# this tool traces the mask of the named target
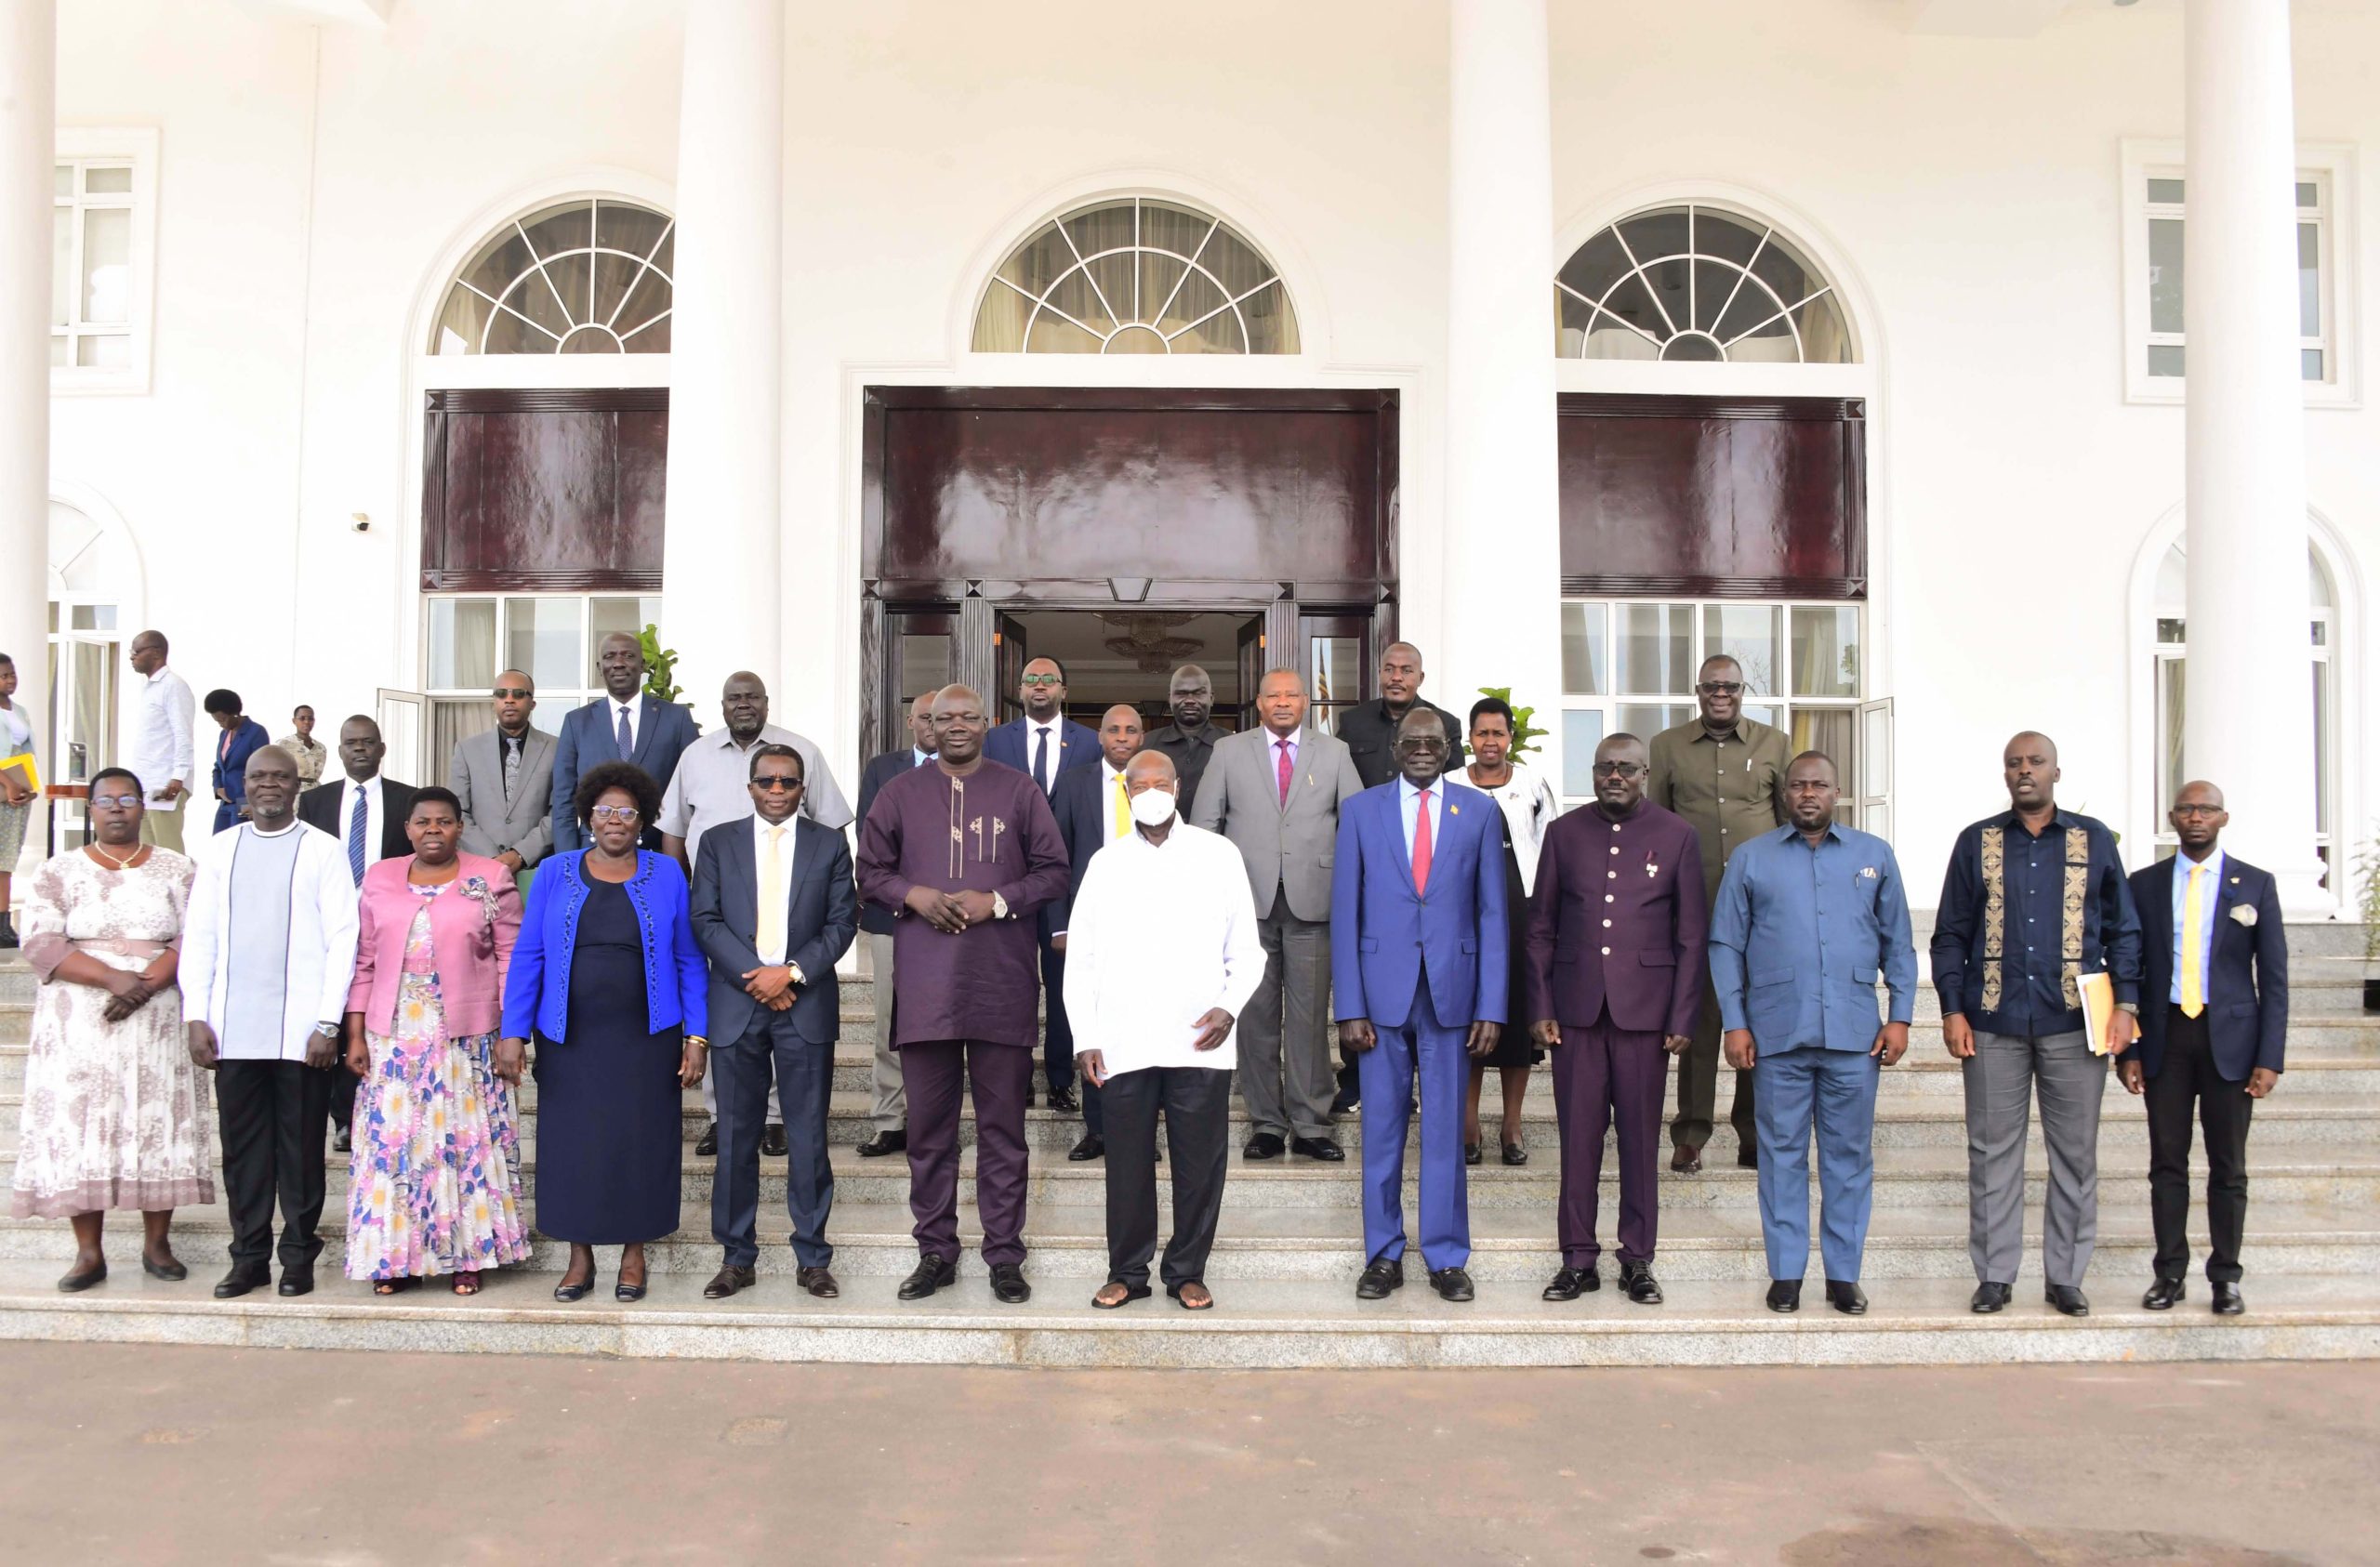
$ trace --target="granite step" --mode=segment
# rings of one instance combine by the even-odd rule
[[[469,1299],[426,1289],[381,1299],[364,1284],[325,1277],[311,1296],[285,1301],[269,1294],[215,1302],[200,1278],[167,1285],[130,1271],[85,1295],[60,1296],[50,1264],[0,1263],[0,1337],[239,1347],[1054,1367],[1395,1368],[1474,1366],[1933,1364],[2367,1358],[2380,1353],[2380,1291],[2367,1279],[2275,1276],[2254,1279],[2248,1314],[2223,1320],[2192,1304],[2164,1314],[2141,1311],[2130,1284],[2103,1286],[2093,1316],[2066,1319],[2025,1293],[2009,1311],[1981,1318],[1967,1312],[1965,1280],[1911,1281],[1879,1297],[1869,1315],[1848,1319],[1811,1300],[1792,1317],[1765,1311],[1757,1288],[1737,1281],[1676,1281],[1661,1308],[1636,1307],[1609,1288],[1566,1305],[1539,1301],[1535,1281],[1485,1282],[1473,1304],[1443,1303],[1418,1279],[1385,1302],[1357,1302],[1345,1280],[1218,1282],[1214,1310],[1185,1313],[1159,1295],[1118,1312],[1091,1310],[1084,1288],[1045,1284],[1025,1306],[998,1305],[972,1258],[955,1287],[907,1306],[866,1289],[826,1302],[770,1285],[721,1303],[701,1300],[701,1274],[657,1275],[645,1300],[625,1307],[601,1293],[569,1307],[550,1299],[554,1271],[491,1274],[483,1293]]]

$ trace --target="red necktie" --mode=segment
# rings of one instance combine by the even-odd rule
[[[1289,797],[1293,773],[1292,755],[1287,738],[1280,738],[1276,743],[1278,758],[1277,782],[1281,803],[1285,808]]]
[[[1413,879],[1417,893],[1425,895],[1433,854],[1429,791],[1425,788],[1418,793],[1417,813],[1411,854]]]

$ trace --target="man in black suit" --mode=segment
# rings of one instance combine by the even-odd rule
[[[755,1284],[760,1144],[773,1064],[787,1136],[787,1198],[800,1286],[815,1297],[838,1297],[826,1232],[834,1193],[826,1126],[840,1011],[835,966],[857,930],[857,893],[844,833],[796,815],[804,783],[801,755],[791,746],[764,743],[752,753],[748,776],[755,815],[713,827],[701,836],[691,893],[690,924],[709,965],[709,1025],[718,1076],[720,1149],[712,1201],[713,1237],[724,1247],[724,1264],[704,1291],[706,1298],[722,1299]]]
[[[1197,787],[1216,743],[1230,732],[1211,723],[1214,692],[1211,678],[1200,665],[1185,665],[1173,671],[1169,684],[1169,705],[1172,722],[1147,733],[1146,747],[1164,753],[1174,764],[1176,771],[1175,795],[1185,819],[1195,801]]]
[[[983,743],[982,757],[1027,772],[1040,786],[1045,797],[1054,797],[1058,777],[1067,770],[1092,766],[1100,751],[1097,732],[1063,717],[1066,685],[1063,665],[1055,659],[1043,657],[1028,661],[1021,674],[1019,693],[1025,715],[993,729]],[[1044,1001],[1044,1070],[1051,1109],[1070,1113],[1080,1109],[1073,1089],[1076,1073],[1072,1035],[1064,1013],[1064,953],[1052,943],[1048,908],[1039,915],[1039,965]]]
[[[1102,753],[1099,765],[1076,769],[1060,776],[1051,809],[1071,862],[1067,893],[1051,905],[1047,916],[1052,945],[1063,955],[1074,896],[1079,891],[1091,856],[1109,843],[1133,832],[1124,775],[1127,764],[1143,747],[1144,731],[1139,714],[1131,704],[1118,704],[1106,710],[1098,732]],[[1067,1156],[1073,1163],[1103,1158],[1104,1151],[1104,1122],[1098,1086],[1085,1077],[1080,1094],[1086,1132]],[[1064,1007],[1064,996],[1054,989],[1045,995],[1045,1005],[1053,1014]]]
[[[301,795],[297,814],[301,823],[326,833],[340,843],[352,881],[359,889],[365,871],[378,860],[407,856],[414,852],[405,827],[416,793],[411,785],[380,776],[379,770],[387,747],[376,720],[357,714],[342,723],[337,747],[345,776],[337,782],[322,784]],[[335,1128],[332,1146],[338,1153],[350,1152],[352,1114],[358,1079],[343,1068],[332,1073],[330,1113]]]
[[[2184,1298],[2188,1262],[2188,1170],[2194,1118],[2204,1126],[2208,1166],[2207,1205],[2211,1244],[2206,1268],[2215,1314],[2236,1315],[2245,1309],[2239,1285],[2247,1192],[2245,1149],[2254,1102],[2270,1094],[2283,1068],[2288,1004],[2287,943],[2275,882],[2269,873],[2223,854],[2218,838],[2228,819],[2219,788],[2200,780],[2183,784],[2168,815],[2181,846],[2176,856],[2136,872],[2129,878],[2143,929],[2144,971],[2138,1043],[2117,1062],[2122,1081],[2134,1095],[2146,1095],[2150,1153],[2149,1186],[2156,1244],[2154,1282],[2143,1298],[2144,1309],[2164,1311]]]
[[[694,717],[685,707],[641,691],[647,666],[639,639],[623,631],[607,635],[599,646],[598,662],[607,694],[566,714],[555,747],[552,781],[552,849],[556,852],[588,848],[588,840],[575,812],[575,795],[579,778],[588,769],[607,760],[627,760],[645,770],[666,795],[681,755],[700,737]],[[640,841],[642,848],[658,851],[663,846],[658,823],[643,823]]]
[[[872,1071],[871,1136],[856,1147],[861,1157],[879,1157],[906,1150],[906,1093],[899,1063],[890,1046],[894,969],[894,915],[887,909],[863,902],[859,927],[866,937],[873,979],[876,1032]],[[932,760],[938,750],[931,718],[932,691],[913,701],[907,718],[911,743],[872,758],[864,769],[859,786],[857,820],[864,824],[883,784]]]

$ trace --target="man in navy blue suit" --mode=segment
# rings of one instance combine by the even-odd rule
[[[554,753],[552,837],[554,852],[587,848],[587,839],[575,813],[574,800],[578,779],[585,770],[607,760],[628,760],[645,771],[666,794],[681,754],[699,738],[699,731],[687,708],[641,692],[647,666],[638,638],[619,631],[602,639],[597,659],[607,694],[566,715]],[[641,823],[641,846],[658,851],[662,835],[656,823]]]
[[[1335,851],[1330,920],[1334,1005],[1342,1047],[1355,1054],[1361,1081],[1364,1229],[1368,1264],[1356,1286],[1359,1299],[1382,1299],[1404,1283],[1401,1196],[1406,1139],[1417,1077],[1421,1102],[1420,1241],[1433,1287],[1448,1301],[1473,1300],[1462,1135],[1471,1057],[1491,1054],[1507,1013],[1508,942],[1500,807],[1488,796],[1442,778],[1452,750],[1437,714],[1417,710],[1399,722],[1393,745],[1401,777],[1355,796],[1342,810]]]
[[[2194,1118],[2204,1127],[2208,1166],[2207,1203],[2211,1244],[2206,1268],[2215,1314],[2234,1315],[2245,1309],[2239,1285],[2247,1191],[2245,1148],[2254,1103],[2271,1093],[2283,1068],[2288,1008],[2287,943],[2274,879],[2268,872],[2224,854],[2218,837],[2228,820],[2220,789],[2203,781],[2184,784],[2168,816],[2180,843],[2177,855],[2135,873],[2129,880],[2142,927],[2143,968],[2138,1044],[2117,1062],[2125,1088],[2147,1099],[2155,1278],[2142,1303],[2149,1310],[2166,1310],[2184,1298],[2188,1262],[2188,1170]]]
[[[1046,799],[1054,795],[1059,775],[1069,770],[1092,766],[1101,752],[1097,732],[1063,716],[1066,677],[1058,660],[1043,657],[1028,661],[1021,676],[1019,695],[1025,716],[995,727],[985,739],[983,757],[1027,772],[1039,785]],[[1054,943],[1050,908],[1044,908],[1038,925],[1039,965],[1044,1001],[1044,1070],[1051,1109],[1072,1113],[1080,1108],[1074,1092],[1073,1040],[1064,1007],[1064,955]]]

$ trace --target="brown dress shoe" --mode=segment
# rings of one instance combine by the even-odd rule
[[[744,1289],[753,1287],[756,1283],[756,1270],[751,1267],[741,1267],[730,1264],[723,1266],[704,1289],[703,1294],[706,1299],[721,1299],[729,1297]]]
[[[797,1275],[798,1285],[815,1297],[830,1299],[839,1297],[840,1292],[837,1281],[826,1266],[799,1268]]]
[[[1670,1168],[1674,1173],[1696,1173],[1701,1170],[1700,1149],[1699,1145],[1678,1144],[1673,1149]]]

